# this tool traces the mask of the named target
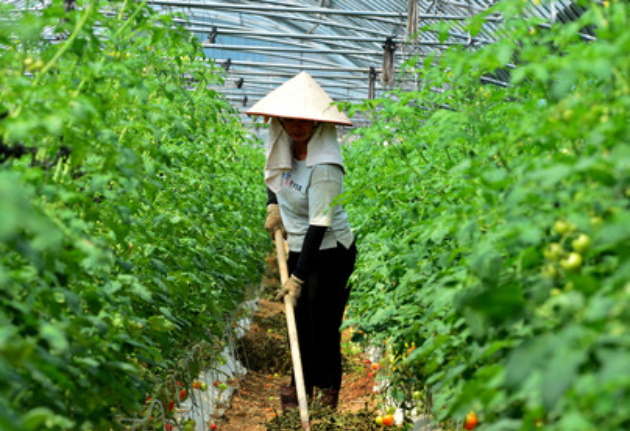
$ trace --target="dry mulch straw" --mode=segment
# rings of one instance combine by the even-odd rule
[[[217,418],[218,431],[302,431],[299,410],[293,410],[284,414],[280,414],[280,386],[288,385],[291,378],[291,357],[287,340],[286,322],[283,305],[272,300],[279,286],[279,278],[274,256],[269,254],[267,262],[263,296],[251,323],[251,328],[239,342],[237,353],[249,371],[232,401],[232,405],[223,418]],[[347,352],[343,353],[343,364],[344,374],[337,412],[323,407],[315,400],[309,403],[309,416],[312,431],[384,431],[385,427],[380,427],[375,424],[377,397],[373,391],[374,379],[367,375],[370,370],[364,364],[364,358],[359,354]],[[349,336],[346,330],[344,340],[348,340]],[[401,429],[395,426],[389,429]]]
[[[309,410],[311,431],[345,431],[349,430],[358,431],[382,431],[384,427],[379,427],[374,421],[376,413],[366,405],[362,410],[353,413],[349,412],[342,413],[328,408],[315,405]],[[302,427],[298,409],[288,411],[284,415],[278,414],[271,420],[265,423],[266,431],[302,431]],[[390,427],[392,430],[396,427]]]

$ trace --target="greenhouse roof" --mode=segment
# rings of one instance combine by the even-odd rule
[[[202,39],[207,55],[215,60],[227,70],[227,80],[221,90],[235,106],[242,110],[246,109],[284,81],[301,71],[308,71],[335,100],[359,101],[368,98],[371,79],[376,97],[391,86],[384,85],[381,81],[385,50],[393,48],[395,69],[412,56],[421,56],[455,45],[463,45],[472,49],[492,43],[496,40],[496,31],[502,23],[502,17],[497,14],[486,15],[481,31],[473,37],[465,29],[466,20],[485,11],[494,4],[494,0],[235,0],[154,0],[150,2],[155,8],[183,12],[189,19],[188,28]],[[544,17],[549,22],[575,20],[580,14],[582,9],[568,1],[562,0],[536,6],[532,4],[529,10],[532,16]],[[440,37],[438,29],[416,33],[418,28],[447,21],[450,25]],[[500,75],[486,78],[491,83],[505,85],[510,77]]]
[[[150,0],[149,4],[158,11],[183,13],[188,20],[176,20],[199,37],[208,56],[225,69],[227,78],[223,86],[217,87],[242,113],[270,91],[301,71],[307,71],[319,82],[334,100],[356,102],[375,97],[392,88],[414,89],[417,84],[412,79],[382,82],[385,51],[393,52],[394,71],[399,71],[405,61],[415,56],[423,57],[433,52],[440,52],[454,45],[474,49],[494,43],[503,20],[501,14],[486,14],[480,32],[473,37],[466,29],[466,20],[489,10],[498,0]],[[539,17],[549,24],[574,21],[584,10],[568,0],[549,1],[531,0],[526,18]],[[484,77],[487,82],[497,85],[507,85],[509,74],[500,70],[493,75]],[[582,38],[593,39],[592,35],[584,33]],[[24,0],[9,1],[24,4]],[[508,68],[517,66],[509,63]]]

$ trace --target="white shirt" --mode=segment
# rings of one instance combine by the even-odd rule
[[[296,252],[301,252],[304,239],[309,225],[322,226],[328,227],[321,245],[320,250],[336,248],[338,241],[349,249],[354,239],[348,220],[347,215],[340,205],[331,206],[332,202],[343,191],[343,170],[339,165],[324,164],[308,167],[305,161],[300,161],[293,159],[292,170],[282,175],[282,187],[277,194],[278,201],[283,222],[288,235],[289,250]]]

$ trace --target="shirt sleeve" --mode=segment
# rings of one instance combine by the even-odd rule
[[[267,205],[276,204],[278,204],[277,196],[276,195],[272,190],[267,187]]]
[[[342,191],[343,181],[343,171],[340,166],[327,164],[328,165],[316,165],[313,169],[311,180],[308,192],[309,212],[309,225],[331,227],[335,208],[331,206],[334,200]]]

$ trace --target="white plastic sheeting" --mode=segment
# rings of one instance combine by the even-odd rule
[[[196,431],[205,431],[209,428],[206,424],[211,423],[214,419],[222,417],[230,406],[231,400],[238,386],[228,384],[227,389],[221,390],[213,383],[218,381],[224,383],[231,381],[240,381],[247,373],[247,369],[235,356],[235,340],[228,340],[228,342],[218,357],[217,363],[210,368],[201,372],[195,379],[208,385],[208,389],[204,391],[196,390],[182,403],[176,411],[176,417],[180,422],[190,419],[196,421]],[[258,300],[248,301],[241,306],[250,311],[247,316],[242,318],[236,322],[235,335],[236,339],[242,338],[249,330],[253,313],[258,309]]]

